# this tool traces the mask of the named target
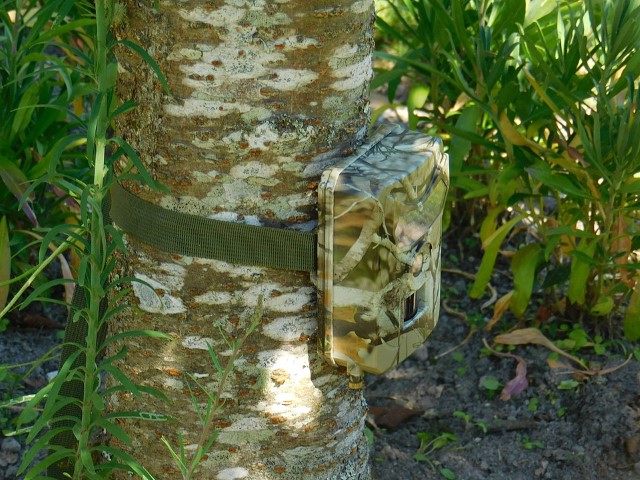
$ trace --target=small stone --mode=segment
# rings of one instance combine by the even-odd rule
[[[640,452],[640,435],[636,435],[627,438],[624,443],[627,454],[634,459]]]
[[[19,467],[16,463],[16,465],[12,465],[7,468],[5,472],[5,478],[8,479],[13,479],[17,477]]]
[[[8,474],[10,466],[18,463],[20,458],[20,454],[21,446],[17,440],[11,437],[6,437],[2,442],[0,446],[0,467],[8,467],[5,471],[5,477],[10,478],[9,474]],[[16,469],[17,472],[17,466]]]
[[[549,462],[545,460],[541,461],[541,466],[537,469],[536,469],[534,473],[536,477],[540,477],[544,475],[547,471],[549,464]]]
[[[50,382],[57,376],[58,372],[56,369],[55,371],[47,372],[46,375],[47,381]]]
[[[21,446],[19,442],[15,438],[11,437],[8,437],[3,439],[0,449],[2,452],[15,453],[20,452]]]
[[[423,344],[417,349],[416,350],[412,355],[416,360],[423,362],[427,361],[429,358],[429,351],[425,344]]]

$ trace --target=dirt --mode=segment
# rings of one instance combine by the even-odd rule
[[[491,354],[484,342],[492,348],[495,336],[501,329],[487,334],[481,327],[469,337],[470,323],[483,324],[493,315],[493,307],[480,308],[485,299],[471,301],[466,294],[471,280],[456,272],[461,266],[453,262],[445,255],[445,271],[442,277],[442,300],[453,309],[467,316],[443,312],[435,331],[423,346],[399,367],[383,376],[369,378],[366,393],[371,410],[369,426],[372,433],[372,463],[375,480],[391,479],[530,480],[534,479],[573,480],[637,480],[640,476],[640,363],[633,359],[625,364],[633,346],[622,341],[610,342],[604,355],[597,355],[592,348],[583,349],[577,354],[588,363],[590,370],[605,372],[611,368],[614,372],[575,378],[566,368],[551,368],[549,362],[551,351],[541,346],[521,345],[511,351],[526,364],[528,387],[508,400],[500,399],[501,388],[516,376],[517,359]],[[506,271],[496,271],[491,282],[497,289],[508,288]],[[420,451],[421,439],[433,443]],[[561,318],[554,318],[554,324],[568,323]],[[467,263],[465,271],[473,272],[472,266]],[[565,359],[565,364],[578,365]]]
[[[494,336],[505,328],[499,325],[489,334],[480,327],[492,316],[492,307],[480,308],[486,298],[471,302],[466,294],[471,280],[458,271],[474,272],[478,259],[450,247],[444,254],[445,271],[442,278],[442,299],[446,305],[435,331],[425,344],[399,367],[383,376],[367,377],[366,395],[370,406],[368,422],[373,478],[381,480],[443,479],[474,480],[478,479],[511,480],[552,479],[557,480],[634,480],[640,478],[640,363],[633,359],[613,372],[576,380],[564,369],[551,368],[548,363],[550,351],[542,346],[520,346],[511,351],[526,365],[527,388],[507,401],[500,398],[502,386],[515,377],[518,360],[490,353],[482,340],[495,349]],[[30,323],[0,334],[0,364],[34,360],[59,343],[61,331],[55,328],[60,321],[53,313],[35,311]],[[593,370],[613,369],[626,361],[632,347],[620,340],[608,344],[606,355],[596,355],[591,348],[578,352]],[[53,361],[37,367],[27,379],[11,376],[2,379],[1,398],[20,392],[32,392],[46,381],[46,375],[56,368]],[[16,446],[16,442],[0,438],[0,480],[15,478],[17,458],[24,452],[24,445]],[[499,291],[508,288],[508,272],[497,270],[491,282]],[[2,428],[15,412],[0,410]],[[471,336],[471,323],[479,327]]]

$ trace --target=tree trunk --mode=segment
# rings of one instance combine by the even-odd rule
[[[136,150],[154,178],[169,188],[169,194],[126,183],[135,194],[166,209],[230,221],[308,230],[316,227],[316,187],[322,170],[362,142],[368,126],[374,0],[205,0],[161,1],[155,11],[151,1],[127,0],[125,18],[115,29],[116,38],[127,38],[143,46],[166,73],[173,97],[164,96],[151,70],[132,52],[119,51],[119,95],[123,100],[132,99],[140,106],[120,120],[116,128]],[[326,365],[317,355],[316,289],[308,273],[275,270],[182,256],[158,250],[129,238],[127,258],[119,259],[121,274],[144,280],[156,289],[135,283],[129,309],[112,321],[112,332],[145,328],[168,332],[176,341],[164,342],[144,337],[127,341],[128,356],[119,366],[139,383],[159,388],[169,397],[168,405],[149,397],[139,399],[125,393],[113,397],[110,409],[165,412],[177,418],[177,423],[127,422],[121,426],[135,441],[129,449],[159,480],[181,478],[161,437],[177,447],[181,434],[188,452],[194,448],[202,429],[191,399],[191,392],[204,403],[205,399],[192,377],[208,390],[215,390],[220,379],[206,349],[209,342],[223,364],[231,352],[224,338],[241,338],[261,295],[265,302],[261,323],[242,348],[224,392],[224,406],[215,423],[219,434],[195,478],[210,479],[265,478],[369,479],[368,450],[363,434],[366,406],[361,392],[348,390],[346,374]]]

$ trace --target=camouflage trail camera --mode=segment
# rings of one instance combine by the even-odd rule
[[[351,388],[363,388],[363,372],[384,373],[402,361],[420,346],[433,330],[439,314],[441,229],[443,207],[449,185],[447,156],[442,153],[441,139],[385,125],[352,156],[323,173],[319,188],[318,285],[321,308],[319,351],[332,365],[347,366]]]

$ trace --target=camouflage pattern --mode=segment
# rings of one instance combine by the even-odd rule
[[[392,368],[416,350],[432,332],[439,315],[441,238],[442,213],[449,184],[447,155],[443,154],[441,139],[409,131],[400,127],[384,126],[352,156],[324,172],[319,187],[318,278],[319,302],[321,306],[319,351],[330,363],[347,367],[352,388],[362,388],[363,372],[382,373]]]

